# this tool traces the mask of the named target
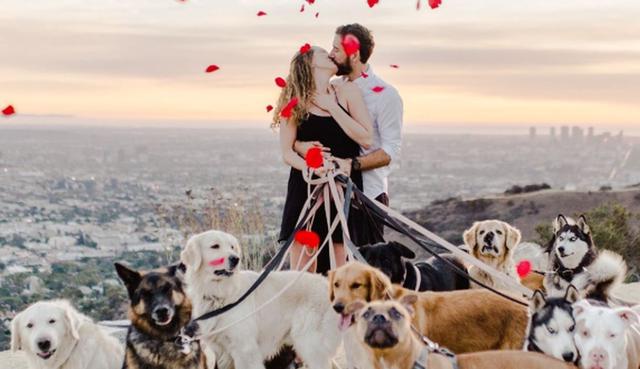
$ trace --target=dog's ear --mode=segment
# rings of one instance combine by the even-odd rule
[[[117,262],[114,264],[116,271],[118,275],[125,285],[128,291],[130,297],[132,297],[135,291],[139,285],[142,279],[142,275],[137,271],[130,269],[124,265]]]
[[[413,317],[415,312],[415,306],[418,300],[418,296],[415,294],[407,294],[401,298],[399,302],[406,308],[409,313],[411,317]]]
[[[192,236],[188,241],[184,249],[180,255],[181,262],[185,264],[189,268],[193,270],[197,270],[201,267],[202,263],[202,257],[200,248],[196,236]]]
[[[580,294],[576,287],[572,284],[570,284],[567,288],[564,299],[568,302],[572,304],[579,300],[580,298]]]
[[[591,232],[585,216],[584,214],[581,214],[578,219],[577,223],[578,227],[582,230],[583,233],[588,234]]]
[[[559,232],[561,228],[568,224],[568,220],[566,218],[563,214],[559,214],[556,218],[553,223],[553,229],[554,233],[555,233]]]
[[[581,299],[572,305],[574,319],[577,319],[583,313],[591,306],[587,299]]]
[[[328,273],[328,287],[330,296],[329,297],[329,301],[332,302],[333,302],[335,297],[333,285],[334,285],[335,272],[334,270],[330,270]]]
[[[61,307],[64,309],[65,315],[65,320],[67,321],[67,325],[71,335],[74,339],[78,340],[80,339],[79,330],[80,323],[81,323],[79,315],[68,301],[59,301]]]
[[[355,300],[347,305],[345,308],[344,313],[347,314],[352,314],[357,317],[358,313],[366,306],[365,302],[361,300]]]
[[[369,275],[370,283],[368,297],[368,301],[384,300],[388,299],[388,294],[391,293],[391,288],[392,284],[389,278],[383,273],[377,269],[373,268],[367,272]]]
[[[363,257],[367,260],[368,254],[370,249],[368,245],[364,246],[362,246],[358,248],[358,250]]]
[[[516,228],[505,222],[503,222],[504,229],[505,233],[505,245],[508,254],[513,253],[515,250],[516,246],[520,243],[521,239],[521,232]]]
[[[473,255],[473,253],[477,246],[477,239],[476,237],[477,229],[480,224],[479,222],[474,222],[472,226],[463,233],[463,239],[465,244],[470,250]]]
[[[546,299],[543,292],[540,290],[535,290],[530,304],[532,311],[537,311],[544,307],[546,303]]]
[[[16,352],[22,349],[22,344],[20,330],[21,321],[22,313],[18,313],[13,319],[11,323],[11,351],[15,353]]]
[[[623,308],[618,308],[614,310],[617,315],[621,318],[627,327],[640,323],[640,317],[636,312],[631,309],[627,307],[621,307]]]
[[[392,241],[390,244],[395,251],[402,257],[404,257],[410,259],[414,259],[416,256],[414,252],[410,249],[396,241]]]
[[[170,276],[174,277],[178,276],[178,277],[186,272],[186,267],[184,263],[180,262],[172,264],[168,267],[167,272]]]

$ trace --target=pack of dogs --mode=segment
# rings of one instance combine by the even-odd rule
[[[31,369],[207,369],[271,369],[304,366],[310,369],[329,369],[336,366],[350,369],[504,369],[508,368],[529,369],[640,369],[640,306],[624,306],[611,295],[614,288],[623,281],[628,270],[622,257],[610,251],[597,248],[585,216],[573,220],[560,214],[553,222],[553,236],[545,247],[521,242],[521,233],[512,225],[495,219],[476,222],[463,233],[463,250],[511,280],[536,290],[531,299],[511,294],[511,299],[495,292],[510,290],[507,284],[448,252],[415,263],[414,251],[396,241],[359,247],[367,263],[352,261],[329,272],[327,276],[291,271],[274,271],[240,305],[210,319],[194,320],[199,316],[234,302],[260,277],[258,273],[242,269],[242,248],[235,236],[215,229],[192,236],[182,250],[178,264],[144,272],[116,262],[115,268],[129,295],[129,327],[124,345],[64,300],[37,302],[15,316],[11,326],[11,349],[24,352]],[[517,261],[526,258],[535,269],[526,275],[517,274]],[[341,366],[336,365],[335,358],[345,359]]]

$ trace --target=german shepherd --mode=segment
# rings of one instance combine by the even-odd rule
[[[180,267],[176,265],[148,272],[142,272],[130,269],[119,263],[114,263],[117,273],[126,286],[130,300],[129,317],[131,325],[127,334],[125,358],[122,369],[206,369],[206,361],[199,342],[195,341],[183,346],[178,343],[178,336],[182,328],[190,322],[192,309],[191,303],[183,291],[183,284],[177,275],[180,271]]]

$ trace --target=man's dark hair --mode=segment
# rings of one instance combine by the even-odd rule
[[[360,61],[366,64],[372,54],[375,44],[371,31],[365,27],[357,23],[340,26],[336,29],[336,33],[344,37],[349,34],[355,36],[358,40],[360,44],[359,53],[360,51]]]

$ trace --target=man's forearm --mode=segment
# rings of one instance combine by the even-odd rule
[[[386,166],[391,162],[391,157],[382,149],[378,149],[363,156],[358,156],[358,160],[361,165],[360,171],[364,171]]]

